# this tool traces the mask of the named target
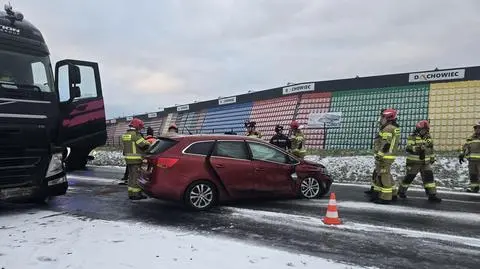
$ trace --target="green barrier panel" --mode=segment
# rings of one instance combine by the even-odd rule
[[[333,92],[330,109],[331,112],[342,112],[342,124],[341,128],[329,129],[327,134],[326,149],[367,149],[371,148],[373,137],[379,128],[374,124],[378,118],[381,109],[391,107],[399,110],[398,121],[402,131],[401,140],[401,146],[405,145],[407,136],[412,132],[417,121],[427,119],[428,111],[428,106],[429,84],[425,85],[416,85],[400,87],[394,87],[354,90]]]

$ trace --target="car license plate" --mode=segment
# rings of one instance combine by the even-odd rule
[[[0,190],[0,197],[4,199],[16,197],[20,197],[29,196],[33,194],[35,190],[35,187],[25,187],[21,188],[12,188],[4,189]]]

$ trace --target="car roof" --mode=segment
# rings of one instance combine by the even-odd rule
[[[190,135],[182,134],[177,134],[179,135],[169,136],[160,136],[158,137],[179,140],[185,140],[191,141],[214,140],[236,140],[240,141],[244,140],[255,141],[260,141],[265,142],[265,140],[253,137],[244,136],[240,135],[236,135],[216,134],[194,134]]]

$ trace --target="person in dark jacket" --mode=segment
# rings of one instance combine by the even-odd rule
[[[275,132],[276,134],[270,139],[270,143],[283,149],[286,150],[291,148],[291,140],[284,134],[283,133],[283,126],[279,125],[276,125],[275,128]]]

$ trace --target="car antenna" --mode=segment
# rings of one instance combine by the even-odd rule
[[[184,125],[184,129],[186,129],[191,136],[192,134],[192,132],[185,126]]]

